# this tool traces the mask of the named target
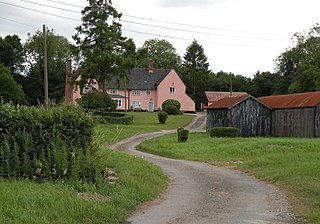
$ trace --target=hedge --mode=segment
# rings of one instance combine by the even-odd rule
[[[95,117],[99,123],[104,124],[117,124],[128,125],[133,123],[133,116],[131,115],[126,115],[122,113],[113,112],[97,111],[92,111],[92,113]]]
[[[216,128],[212,128],[210,134],[211,137],[235,137],[239,136],[239,129],[234,127],[214,127]]]

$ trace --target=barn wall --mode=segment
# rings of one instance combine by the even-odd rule
[[[228,110],[226,109],[208,109],[207,112],[207,129],[209,132],[212,128],[217,127],[228,127],[229,125],[228,114]]]
[[[314,120],[315,122],[315,108],[295,108],[291,109],[275,109],[272,113],[272,128],[271,133],[273,136],[294,137],[314,137],[315,135]]]
[[[231,110],[231,126],[239,128],[240,132],[240,136],[246,136],[244,137],[255,136],[265,136],[270,135],[271,114],[271,110],[267,107],[262,104],[251,98],[250,98],[242,102],[229,110]]]
[[[315,128],[314,126],[315,132],[315,136],[316,138],[320,137],[320,104],[318,105],[317,106],[315,110],[315,126],[314,124]]]

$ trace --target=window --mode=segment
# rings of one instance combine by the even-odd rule
[[[88,84],[85,84],[84,86],[84,90],[83,88],[84,92],[88,92],[92,90],[92,86]]]
[[[116,89],[110,89],[110,94],[114,95],[118,94],[118,90]]]
[[[151,91],[150,90],[146,90],[146,95],[151,95]]]
[[[132,93],[132,95],[141,95],[141,91],[139,90],[133,90]]]
[[[122,105],[122,100],[120,99],[114,99],[115,104],[116,102],[117,107],[121,107]]]
[[[140,108],[141,106],[141,102],[139,101],[131,101],[131,107],[136,108]]]
[[[170,93],[175,93],[176,92],[175,87],[170,87],[169,90]]]

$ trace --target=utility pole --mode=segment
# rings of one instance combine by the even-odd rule
[[[230,71],[229,75],[230,81],[230,98],[232,95],[232,91],[233,93],[232,86],[232,74]]]
[[[43,29],[44,43],[44,60],[44,90],[45,100],[45,104],[47,107],[49,102],[48,91],[48,77],[47,60],[47,40],[46,27],[47,26],[43,25]]]

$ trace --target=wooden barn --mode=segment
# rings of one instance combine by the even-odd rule
[[[307,137],[309,138],[320,137],[320,92],[306,92],[308,93],[303,93],[273,96],[261,97],[257,99],[272,108],[271,136],[298,137]]]
[[[229,97],[223,98],[213,103],[207,107],[207,125],[208,131],[215,127],[235,127],[239,128],[240,136],[246,137],[253,136],[265,136],[270,135],[271,113],[271,108],[250,95],[243,95],[236,97]]]

